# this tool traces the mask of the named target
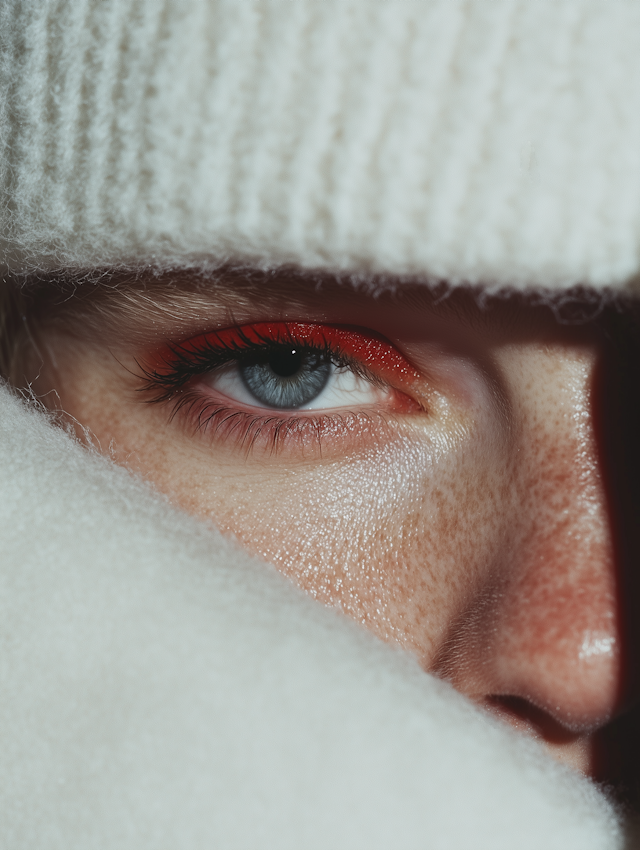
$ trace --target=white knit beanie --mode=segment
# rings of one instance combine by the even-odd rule
[[[0,125],[1,261],[13,271],[133,265],[209,267],[230,262],[272,267],[284,264],[361,273],[385,273],[501,287],[614,287],[633,291],[640,266],[640,4],[630,0],[146,0],[4,0],[0,7]]]

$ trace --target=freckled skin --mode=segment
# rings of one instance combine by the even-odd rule
[[[38,367],[37,389],[43,396],[55,388],[62,409],[93,434],[101,447],[142,474],[186,510],[213,521],[249,549],[265,557],[321,601],[339,607],[386,640],[397,642],[417,655],[424,667],[450,679],[458,689],[529,733],[541,735],[555,756],[589,772],[592,734],[614,714],[619,686],[619,633],[613,547],[592,419],[592,383],[599,343],[594,328],[562,329],[542,310],[500,307],[474,324],[463,317],[476,307],[436,309],[428,300],[371,299],[343,292],[335,294],[333,312],[327,317],[327,297],[310,294],[292,318],[364,324],[392,339],[421,373],[426,413],[375,424],[353,445],[336,441],[321,450],[246,453],[195,434],[163,407],[140,403],[132,389],[141,342],[130,346],[113,338],[106,320],[102,333],[85,339],[72,322],[40,330],[40,348],[56,355]],[[242,321],[288,318],[276,293],[265,315],[253,316],[250,307],[235,307]],[[556,732],[546,734],[536,719],[539,709]]]
[[[616,614],[615,566],[604,489],[589,412],[589,393],[594,359],[592,350],[508,350],[503,353],[508,370],[525,392],[514,396],[514,418],[518,420],[517,462],[512,471],[513,498],[503,495],[502,506],[511,505],[512,526],[499,557],[505,560],[484,594],[475,594],[463,620],[452,629],[438,667],[462,690],[481,699],[487,695],[516,697],[538,707],[567,730],[577,733],[575,739],[559,745],[566,760],[585,766],[590,757],[584,745],[590,731],[606,724],[614,710],[619,679],[619,627]],[[581,653],[585,635],[599,635],[599,652]]]

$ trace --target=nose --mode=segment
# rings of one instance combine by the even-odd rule
[[[506,352],[512,376],[513,458],[502,536],[481,585],[475,588],[451,629],[434,668],[451,681],[457,688],[482,704],[501,707],[550,737],[587,735],[606,724],[617,711],[621,690],[621,630],[615,555],[599,449],[595,435],[592,392],[596,357],[594,347],[572,348],[548,346],[518,354]]]

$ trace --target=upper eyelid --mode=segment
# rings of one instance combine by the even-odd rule
[[[153,354],[147,363],[141,364],[146,375],[152,374],[160,380],[165,379],[179,366],[193,375],[212,367],[210,361],[217,350],[221,353],[220,362],[229,362],[243,351],[256,350],[269,344],[291,344],[307,345],[313,348],[324,348],[331,354],[337,351],[347,365],[360,366],[370,379],[393,383],[399,382],[405,386],[420,377],[419,373],[390,341],[373,331],[345,326],[303,322],[259,322],[207,332],[176,343],[169,343]]]
[[[238,359],[237,355],[247,350],[258,350],[270,344],[289,343],[317,348],[324,348],[331,354],[334,364],[336,350],[344,366],[380,388],[399,391],[401,396],[396,396],[397,412],[418,412],[426,410],[424,394],[417,389],[417,381],[422,379],[421,374],[391,342],[374,331],[346,326],[299,322],[273,322],[269,323],[254,323],[203,333],[175,343],[171,342],[154,352],[150,361],[138,364],[142,373],[143,383],[137,390],[147,396],[147,401],[154,404],[177,401],[180,406],[186,403],[194,404],[200,394],[198,378]],[[183,369],[177,366],[181,360]]]

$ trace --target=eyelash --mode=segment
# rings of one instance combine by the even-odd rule
[[[192,385],[196,379],[232,363],[246,363],[258,355],[263,357],[292,344],[303,351],[318,353],[340,370],[345,368],[376,386],[397,392],[399,412],[416,412],[425,408],[399,389],[398,384],[407,389],[417,375],[404,358],[387,342],[368,333],[337,326],[278,322],[252,324],[203,334],[184,342],[168,344],[151,356],[146,364],[139,363],[143,383],[139,389],[151,404],[172,403],[171,420],[182,412],[197,431],[206,432],[223,441],[232,439],[249,453],[262,438],[270,452],[276,453],[296,438],[306,445],[312,439],[321,449],[324,437],[355,436],[369,430],[374,418],[386,424],[390,418],[380,411],[366,411],[324,414],[256,414],[237,409],[206,397]]]

